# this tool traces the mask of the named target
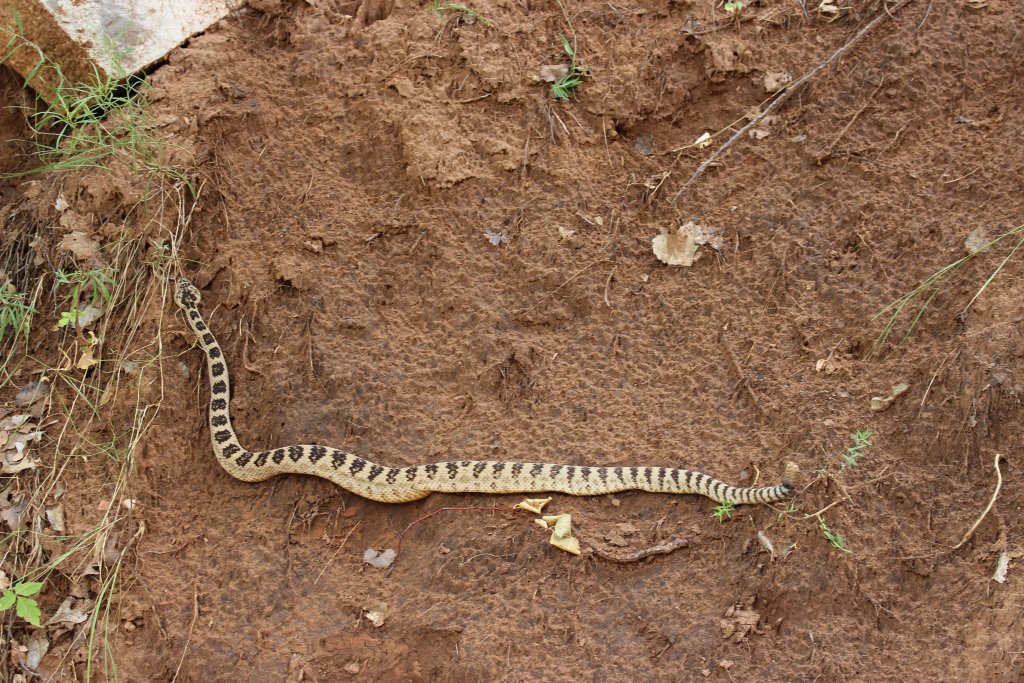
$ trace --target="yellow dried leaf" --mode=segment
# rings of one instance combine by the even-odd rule
[[[556,547],[570,553],[577,555],[581,555],[581,548],[578,539],[571,537],[561,538],[553,534],[550,543]]]
[[[562,515],[546,516],[541,519],[549,528],[552,528],[552,534],[549,542],[554,546],[573,554],[579,555],[581,551],[579,541],[571,535],[571,514],[560,514]]]
[[[87,370],[97,364],[98,360],[94,356],[93,352],[94,348],[93,346],[88,346],[81,355],[76,365],[77,368],[83,370]]]
[[[552,497],[541,499],[525,499],[520,503],[516,504],[513,509],[524,510],[536,514],[540,514],[544,506],[552,500]]]

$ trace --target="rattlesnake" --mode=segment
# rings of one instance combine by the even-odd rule
[[[382,502],[397,503],[418,500],[434,492],[459,493],[475,492],[492,493],[557,492],[579,496],[602,494],[630,490],[677,494],[700,494],[716,501],[737,504],[765,503],[783,500],[792,494],[796,465],[787,463],[782,485],[758,488],[733,487],[700,472],[683,469],[650,466],[598,467],[527,462],[469,461],[440,462],[410,467],[386,467],[339,449],[320,445],[295,445],[257,452],[250,451],[241,446],[232,425],[229,411],[230,381],[224,353],[199,312],[200,292],[190,281],[179,278],[175,291],[175,301],[182,309],[206,356],[210,384],[209,425],[213,449],[221,466],[236,479],[249,482],[261,481],[282,473],[308,474],[324,478],[363,497]]]

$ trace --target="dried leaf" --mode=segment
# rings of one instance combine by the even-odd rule
[[[668,265],[690,267],[699,256],[697,252],[698,246],[695,239],[697,231],[697,227],[693,222],[689,222],[677,229],[675,233],[657,235],[652,241],[652,251],[659,260]]]
[[[24,513],[28,507],[27,497],[23,494],[19,493],[12,493],[12,486],[0,493],[0,516],[11,531],[16,531],[20,530],[22,526]]]
[[[581,555],[581,547],[578,540],[574,537],[557,537],[554,533],[549,542],[556,547],[572,554],[577,555]]]
[[[571,524],[571,514],[561,514],[552,516],[545,516],[541,519],[547,527],[552,528],[552,534],[549,542],[556,547],[576,555],[582,553],[578,539],[572,537]]]
[[[550,83],[555,83],[568,74],[569,70],[569,66],[565,64],[541,65],[539,77],[542,81]]]
[[[32,416],[28,414],[20,414],[6,417],[0,420],[0,430],[13,431],[23,426]]]
[[[58,625],[56,624],[71,626],[83,623],[88,619],[94,602],[90,600],[81,600],[71,596],[67,596],[50,619],[45,622],[44,626]]]
[[[389,567],[393,564],[397,554],[394,549],[386,549],[383,551],[378,551],[369,547],[363,554],[363,562],[379,569],[385,569]]]
[[[76,318],[69,323],[72,328],[77,328],[84,329],[89,327],[99,319],[105,312],[102,306],[94,306],[90,304],[79,309]]]
[[[62,505],[59,505],[54,508],[45,509],[45,513],[48,525],[57,533],[63,533],[66,531],[64,511]]]
[[[965,249],[970,255],[978,252],[987,246],[992,241],[982,235],[979,230],[976,229],[971,231],[965,240]]]
[[[485,229],[485,235],[490,243],[494,246],[498,246],[509,242],[510,238],[505,231],[494,231],[489,228]]]
[[[98,362],[94,355],[95,345],[90,345],[83,351],[76,365],[77,368],[83,370],[87,370],[97,364]]]
[[[996,568],[992,577],[993,580],[1001,584],[1006,582],[1010,559],[1010,554],[1004,549],[997,560]]]
[[[4,463],[0,467],[0,474],[15,474],[25,470],[37,469],[39,462],[31,458],[21,460],[18,462],[8,463],[5,456]],[[15,528],[7,518],[6,511],[0,513],[13,531]]]
[[[70,252],[76,260],[83,261],[94,259],[97,257],[100,247],[100,241],[97,239],[79,230],[74,230],[64,236],[59,246],[63,249]],[[70,212],[62,215],[62,224],[65,223],[63,219],[71,215],[77,215]]]
[[[388,614],[388,607],[387,603],[381,603],[374,608],[364,610],[365,617],[372,623],[375,628],[380,628],[384,624]]]
[[[21,388],[16,396],[15,403],[18,407],[24,407],[40,401],[48,396],[51,388],[48,382],[44,380],[36,382],[32,382]]]
[[[536,514],[541,514],[543,507],[553,499],[549,497],[542,499],[525,499],[521,502],[513,506],[513,509],[520,510],[524,510]]]
[[[49,642],[45,636],[40,633],[36,633],[31,637],[27,643],[27,651],[25,654],[25,664],[28,669],[35,671],[38,667],[42,658],[49,649]]]

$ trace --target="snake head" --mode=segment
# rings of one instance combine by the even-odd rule
[[[175,300],[178,306],[182,308],[195,307],[201,299],[201,295],[198,289],[188,280],[184,278],[177,279],[175,291]]]

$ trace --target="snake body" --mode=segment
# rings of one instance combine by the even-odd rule
[[[232,476],[245,482],[258,482],[283,473],[305,474],[321,477],[363,497],[381,502],[396,503],[418,500],[433,492],[460,493],[476,492],[493,493],[556,492],[579,496],[596,495],[631,490],[676,494],[699,494],[720,502],[739,504],[768,503],[784,499],[792,494],[796,465],[788,462],[782,484],[769,487],[733,487],[698,471],[652,466],[594,467],[530,462],[454,461],[407,467],[388,467],[336,448],[313,444],[295,445],[257,452],[247,450],[241,444],[232,426],[230,412],[230,379],[223,351],[203,319],[198,306],[201,298],[199,290],[187,279],[179,279],[175,291],[175,299],[206,356],[210,387],[208,418],[212,446],[219,463]]]

